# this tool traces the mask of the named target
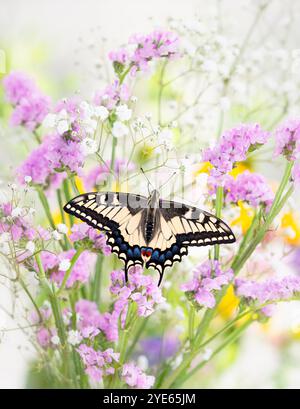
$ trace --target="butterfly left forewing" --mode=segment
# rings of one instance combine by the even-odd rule
[[[111,246],[112,250],[125,264],[125,269],[126,275],[128,269],[133,266],[142,264],[142,260],[140,252],[140,247],[144,245],[143,236],[141,233],[142,228],[143,212],[147,204],[147,199],[143,196],[128,193],[108,192],[92,192],[77,196],[65,205],[64,210],[68,213],[80,219],[93,227],[105,232],[108,238],[107,243]]]

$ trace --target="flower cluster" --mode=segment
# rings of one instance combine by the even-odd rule
[[[126,363],[123,365],[122,372],[122,378],[128,386],[139,389],[148,389],[152,387],[154,383],[155,379],[154,376],[150,376],[145,374],[138,366],[131,362],[130,363]]]
[[[129,69],[133,76],[139,70],[143,71],[147,70],[149,62],[155,59],[166,58],[173,58],[178,55],[178,50],[179,40],[176,34],[168,31],[157,30],[147,35],[140,35],[138,34],[134,35],[129,39],[130,51],[126,48],[122,48],[117,51],[113,51],[109,53],[110,60],[113,61],[115,71],[120,74]]]
[[[71,241],[72,241],[77,245],[82,245],[92,251],[96,251],[98,253],[100,249],[104,255],[111,255],[111,250],[110,246],[106,244],[107,240],[106,236],[95,229],[91,227],[85,223],[81,223],[79,224],[75,224],[71,229],[71,233],[69,237]]]
[[[50,109],[50,100],[47,96],[43,95],[32,80],[22,73],[17,72],[13,72],[4,78],[3,82],[6,98],[14,107],[10,122],[12,126],[24,125],[28,130],[33,131],[40,125]]]
[[[265,131],[257,124],[253,125],[241,125],[224,133],[219,143],[212,148],[205,150],[203,154],[203,160],[210,163],[213,167],[210,172],[210,183],[213,185],[219,185],[224,183],[224,175],[231,171],[236,163],[246,159],[246,154],[261,145],[266,143],[269,137],[269,133]]]
[[[262,282],[258,282],[253,280],[237,279],[235,281],[235,285],[236,293],[239,297],[243,297],[246,302],[255,302],[259,304],[272,303],[281,300],[289,300],[294,296],[299,295],[300,291],[300,277],[291,275],[283,278],[273,278],[266,280]],[[266,315],[269,315],[270,311],[266,311]]]
[[[34,149],[21,165],[17,169],[16,173],[20,183],[24,185],[26,178],[30,177],[32,184],[41,186],[45,188],[51,187],[56,189],[66,177],[67,175],[66,171],[77,173],[79,173],[84,163],[84,156],[81,147],[79,143],[71,140],[67,140],[58,134],[54,134],[45,137],[42,143],[35,149]]]
[[[51,279],[60,285],[66,272],[71,265],[71,261],[76,252],[74,249],[70,249],[61,253],[57,255],[53,253],[45,251],[41,252],[41,258],[44,269],[46,273],[50,275]],[[96,260],[96,255],[89,252],[90,251],[84,250],[80,255],[73,267],[70,275],[66,283],[66,287],[71,287],[77,282],[82,283],[86,283],[88,280],[93,267]]]
[[[13,207],[11,202],[0,204],[0,246],[2,253],[9,254],[10,252],[9,242],[14,241],[14,248],[17,253],[16,255],[19,262],[20,262],[33,254],[35,250],[35,240],[39,239],[44,240],[50,240],[51,236],[50,232],[49,232],[40,226],[34,227],[33,226],[29,216],[33,213],[34,209],[22,207]]]
[[[233,272],[230,268],[226,271],[222,271],[219,261],[215,260],[209,260],[196,267],[193,273],[193,279],[186,283],[181,285],[181,289],[186,292],[189,299],[193,301],[195,300],[198,306],[201,306],[209,308],[213,308],[215,305],[215,292],[221,289],[225,285],[229,284],[233,277]]]
[[[85,366],[85,371],[93,381],[100,382],[105,375],[110,375],[114,374],[115,370],[112,364],[119,361],[119,354],[114,352],[112,348],[109,348],[104,351],[95,351],[92,347],[82,344],[77,348],[77,350]]]
[[[287,159],[292,160],[298,159],[300,156],[300,121],[295,119],[289,119],[279,126],[275,131],[275,138],[276,142],[275,151],[275,156],[281,155],[281,154],[287,157]]]
[[[224,186],[225,200],[229,203],[234,203],[236,204],[240,201],[244,201],[250,204],[251,206],[256,207],[260,205],[264,206],[268,209],[271,205],[274,198],[274,195],[271,189],[266,182],[263,176],[259,174],[250,172],[246,170],[246,171],[240,174],[235,178],[229,175],[225,178]]]
[[[93,101],[96,105],[100,107],[104,107],[110,111],[115,108],[120,101],[127,102],[130,96],[130,92],[128,86],[125,84],[120,84],[120,80],[115,80],[112,84],[107,86],[102,90],[96,92]]]

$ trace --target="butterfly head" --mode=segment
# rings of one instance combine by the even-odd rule
[[[148,206],[151,208],[157,208],[159,203],[159,195],[160,197],[158,190],[153,190],[150,194],[148,200]]]
[[[143,247],[141,250],[141,256],[144,262],[145,263],[150,260],[150,259],[152,255],[153,250],[151,248],[147,248]]]

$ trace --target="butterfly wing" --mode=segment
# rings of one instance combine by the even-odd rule
[[[64,210],[68,213],[77,217],[91,226],[105,232],[108,238],[107,242],[111,247],[113,252],[117,254],[120,259],[124,261],[125,265],[126,281],[127,279],[127,273],[129,268],[136,265],[142,265],[143,261],[141,257],[141,247],[146,245],[142,232],[145,215],[144,211],[147,205],[147,198],[143,196],[129,193],[103,192],[92,192],[77,196],[64,206]]]
[[[177,202],[164,200],[160,200],[159,208],[160,226],[155,236],[150,244],[154,249],[151,258],[145,266],[155,268],[159,273],[161,282],[163,274],[165,268],[172,266],[175,261],[180,262],[183,256],[187,254],[189,246],[202,246],[232,243],[236,241],[233,233],[229,226],[220,219],[213,215],[200,209]]]

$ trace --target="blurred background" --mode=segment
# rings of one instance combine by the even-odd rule
[[[224,0],[208,2],[204,0],[109,0],[77,0],[46,1],[30,0],[1,0],[0,29],[1,75],[13,69],[27,72],[35,78],[41,88],[55,99],[61,98],[79,92],[89,98],[107,79],[103,75],[108,50],[117,48],[125,42],[130,35],[136,32],[147,32],[159,27],[169,27],[168,19],[182,19],[192,25],[196,17],[210,21],[217,15],[220,23],[231,40],[241,44],[255,17],[255,11],[260,3],[270,3],[263,20],[256,26],[253,38],[262,45],[274,42],[278,55],[285,49],[292,50],[297,57],[294,62],[293,72],[299,75],[300,70],[298,45],[300,36],[299,18],[300,14],[300,0],[283,1]],[[217,362],[218,376],[212,379],[208,373],[207,380],[200,386],[227,388],[253,388],[300,387],[300,303],[281,304],[272,320],[265,325],[253,325],[238,345],[231,345],[224,359]],[[24,387],[28,364],[34,355],[26,336],[18,329],[15,321],[10,319],[4,311],[0,309],[0,388]],[[10,149],[20,139],[17,130],[7,136],[7,131],[1,121],[0,125],[1,147],[0,154],[2,183],[9,181],[15,165],[20,162],[17,149]],[[285,87],[278,89],[284,83],[278,84],[277,69],[281,63],[270,62],[266,76],[276,92],[293,93],[293,101],[283,115],[299,115],[299,82],[289,77]],[[0,287],[0,299],[3,306],[10,302],[8,288]],[[291,233],[298,246],[300,233],[300,222],[298,218]],[[278,171],[270,164],[264,163],[264,173],[274,175]],[[276,260],[276,248],[272,254]],[[283,262],[279,267],[287,268]],[[257,60],[264,58],[257,54]],[[103,74],[99,76],[99,66]],[[277,116],[276,111],[272,111],[272,115]]]

